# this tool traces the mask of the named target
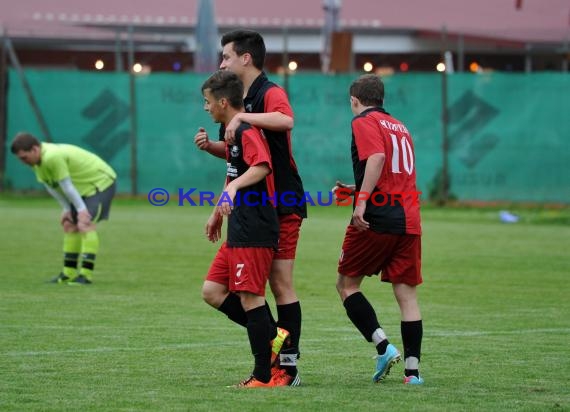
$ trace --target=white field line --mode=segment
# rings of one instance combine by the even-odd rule
[[[47,351],[11,351],[0,353],[1,356],[11,357],[32,356],[44,356],[70,354],[91,353],[130,352],[140,351],[141,352],[163,351],[174,350],[185,350],[194,348],[209,347],[213,345],[220,346],[232,346],[236,344],[228,341],[216,341],[212,340],[207,342],[163,345],[152,347],[102,347]],[[522,335],[547,333],[566,334],[570,334],[570,328],[545,328],[543,329],[525,329],[509,331],[433,331],[429,333],[424,333],[424,338],[455,337],[499,336],[502,335]],[[337,336],[336,340],[352,340],[361,339],[360,334],[353,333],[347,336]],[[343,328],[329,329],[319,329],[324,332],[344,332],[346,331],[355,332],[354,329]],[[320,343],[323,339],[302,339],[303,342],[315,342]]]

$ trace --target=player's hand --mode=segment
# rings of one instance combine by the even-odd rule
[[[331,190],[331,191],[335,197],[335,201],[338,202],[345,200],[346,195],[347,196],[352,196],[354,193],[355,189],[355,185],[351,185],[345,184],[338,180],[337,180],[334,187]],[[346,189],[343,193],[344,197],[339,197],[337,192],[340,188],[345,189]]]
[[[70,210],[64,210],[61,215],[60,219],[60,223],[63,227],[67,221],[68,224],[69,223],[73,224],[73,222],[72,215]]]
[[[360,200],[356,205],[353,214],[352,219],[352,223],[359,231],[363,231],[369,229],[369,223],[364,219],[364,215],[366,208],[366,200]]]
[[[209,146],[210,142],[206,130],[202,127],[200,127],[198,131],[194,137],[194,142],[198,149],[203,150],[207,150]]]
[[[235,115],[229,123],[225,125],[225,129],[224,140],[225,140],[227,144],[232,145],[235,143],[235,133],[236,131],[239,127],[241,123],[241,118],[240,120],[239,115]]]
[[[87,209],[78,212],[77,215],[77,225],[78,229],[80,232],[84,232],[90,229],[91,225],[92,225],[91,221],[92,217]]]
[[[205,233],[208,240],[214,243],[221,239],[221,231],[223,223],[223,217],[218,211],[216,207],[211,215],[208,220],[205,227]]]
[[[219,205],[219,212],[224,216],[230,215],[233,208],[234,200],[236,196],[237,191],[232,184],[227,184],[225,191],[226,195],[222,198],[222,202]]]

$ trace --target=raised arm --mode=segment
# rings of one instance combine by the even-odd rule
[[[210,140],[206,131],[203,127],[200,127],[198,131],[194,137],[194,142],[198,149],[203,150],[214,156],[225,159],[225,142],[221,141],[212,141]]]

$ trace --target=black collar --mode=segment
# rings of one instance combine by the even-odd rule
[[[244,100],[247,101],[254,99],[258,92],[261,88],[264,83],[268,80],[266,75],[263,71],[260,74],[254,81],[251,85],[248,91],[247,95]]]
[[[385,111],[385,110],[383,107],[379,106],[375,107],[372,107],[367,109],[360,113],[360,115],[364,115],[370,112],[375,111],[376,111],[389,115],[389,113]]]

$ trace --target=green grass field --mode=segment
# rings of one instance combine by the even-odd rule
[[[57,205],[52,199],[0,197],[0,411],[370,411],[515,410],[519,411],[570,410],[570,296],[568,282],[570,271],[570,210],[519,210],[523,221],[509,225],[499,223],[497,209],[424,209],[423,271],[425,283],[419,289],[424,321],[422,374],[427,383],[421,387],[405,387],[402,383],[403,365],[397,365],[384,383],[371,384],[374,350],[349,322],[335,290],[337,257],[350,210],[336,207],[310,209],[311,216],[303,225],[295,274],[304,317],[300,363],[303,385],[298,388],[239,390],[225,387],[246,378],[253,364],[245,331],[202,302],[199,289],[217,247],[204,240],[203,228],[209,209],[201,207],[153,207],[143,200],[118,200],[113,207],[111,219],[100,226],[101,247],[93,286],[77,287],[44,283],[60,271],[61,239]],[[389,286],[372,278],[364,282],[364,291],[374,306],[389,337],[400,349],[399,314]]]

